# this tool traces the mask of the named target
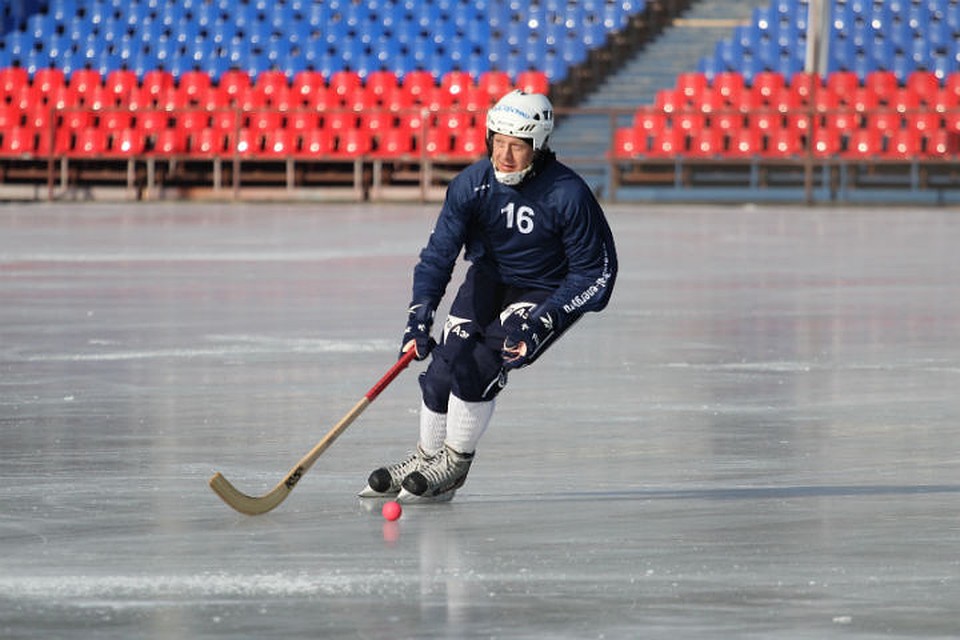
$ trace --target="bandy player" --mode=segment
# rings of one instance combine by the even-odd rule
[[[547,96],[514,91],[502,97],[486,116],[488,156],[469,166],[450,182],[438,219],[413,273],[412,299],[400,353],[415,348],[418,361],[433,355],[427,369],[420,375],[421,399],[418,446],[407,459],[372,471],[361,497],[394,497],[402,503],[450,500],[465,481],[478,443],[490,423],[497,395],[505,388],[508,371],[530,366],[586,312],[603,310],[610,298],[617,273],[617,258],[612,234],[602,209],[583,179],[561,162],[546,144],[554,126],[553,108]],[[430,335],[435,312],[445,292],[462,249],[470,265],[448,313],[438,345]]]

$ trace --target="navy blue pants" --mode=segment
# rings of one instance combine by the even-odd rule
[[[502,323],[514,310],[538,306],[552,294],[547,290],[518,288],[504,285],[487,276],[475,266],[471,266],[452,304],[443,328],[439,344],[432,352],[430,365],[419,377],[424,403],[431,411],[446,414],[449,395],[453,394],[467,402],[491,401],[507,383],[501,352],[505,336]],[[540,356],[563,332],[558,332],[545,344],[528,364]]]

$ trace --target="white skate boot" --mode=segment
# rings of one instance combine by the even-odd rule
[[[443,502],[451,500],[456,492],[464,483],[475,454],[458,452],[446,445],[429,463],[410,473],[401,483],[401,490],[397,499],[400,503],[434,502]]]

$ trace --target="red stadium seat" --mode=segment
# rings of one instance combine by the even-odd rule
[[[112,153],[124,156],[134,156],[143,153],[146,145],[146,139],[141,129],[133,128],[124,128],[117,131],[110,136],[110,143],[109,148]]]
[[[925,142],[926,146],[926,155],[935,158],[956,158],[960,152],[960,133],[942,128],[941,130],[935,131],[931,137],[926,138]]]
[[[208,127],[212,126],[212,120],[210,112],[200,109],[189,109],[180,111],[175,114],[175,128],[187,134],[193,133]]]
[[[719,92],[728,103],[733,104],[738,104],[741,100],[741,95],[745,89],[745,80],[743,74],[736,72],[719,72],[714,77],[711,86],[714,90]]]
[[[194,155],[205,157],[211,157],[224,155],[227,150],[228,134],[221,130],[213,128],[201,130],[190,137],[189,144],[189,152]]]
[[[704,128],[693,133],[690,137],[690,147],[688,153],[691,157],[716,157],[725,153],[723,132],[710,128]]]
[[[762,155],[769,157],[777,157],[781,158],[797,156],[804,151],[801,138],[798,132],[792,129],[783,128],[772,130],[767,137],[767,142],[766,147]]]
[[[768,71],[762,71],[755,74],[752,81],[750,90],[758,100],[758,104],[773,105],[780,93],[786,86],[786,80],[782,74],[778,72]]]
[[[485,129],[481,127],[473,127],[464,130],[453,136],[453,144],[452,153],[456,156],[468,159],[480,157],[485,154],[486,148]]]
[[[916,94],[921,102],[928,105],[933,104],[940,89],[940,82],[934,72],[928,71],[917,70],[911,72],[906,78],[905,88]]]
[[[648,107],[639,107],[635,113],[633,119],[633,124],[634,128],[645,133],[647,135],[652,135],[666,127],[668,120],[667,116],[661,112]]]
[[[871,90],[878,98],[882,102],[886,103],[893,95],[899,86],[899,83],[895,72],[888,70],[875,70],[867,73],[864,82],[864,88]]]
[[[29,74],[25,68],[21,67],[0,67],[0,102],[4,102],[22,87],[30,84]]]
[[[368,153],[372,150],[372,137],[368,131],[360,129],[348,129],[340,132],[337,138],[338,142],[335,151],[335,155],[354,158],[362,156]]]
[[[443,74],[440,79],[440,88],[449,95],[451,104],[459,104],[467,93],[468,89],[474,86],[472,77],[469,72],[461,70],[452,70]]]
[[[618,127],[614,133],[613,156],[622,159],[631,158],[640,153],[642,148],[640,142],[645,136],[641,136],[633,126],[628,126],[624,127]]]
[[[131,70],[126,70],[116,69],[109,72],[106,77],[104,83],[104,88],[106,92],[111,98],[113,106],[127,106],[134,92],[138,90],[139,85],[139,81],[135,72]]]
[[[913,159],[919,156],[923,151],[923,137],[920,132],[912,129],[898,129],[892,133],[888,141],[888,145],[884,155],[888,157],[908,159]]]
[[[922,135],[928,135],[932,132],[938,129],[943,128],[942,115],[935,111],[918,111],[905,114],[906,129],[917,131]]]
[[[369,73],[364,82],[364,88],[369,97],[369,103],[376,106],[389,109],[396,109],[399,101],[400,87],[399,80],[394,72],[386,70],[376,70]]]
[[[305,131],[320,128],[321,124],[321,117],[319,113],[315,111],[310,111],[300,109],[287,113],[287,128],[294,131]]]
[[[652,157],[674,157],[685,153],[686,149],[686,138],[685,133],[677,129],[670,128],[661,130],[654,135],[652,144],[649,150],[648,155]]]
[[[328,101],[326,80],[321,72],[304,70],[297,73],[294,76],[291,89],[293,96],[293,100],[296,105],[313,108],[318,104],[325,108],[331,103]]]
[[[156,155],[170,156],[184,153],[187,149],[188,134],[186,130],[170,128],[158,131],[152,138],[153,142],[150,152]]]
[[[22,119],[22,113],[19,108],[0,102],[0,136],[4,132],[16,127],[20,126]]]
[[[709,82],[706,75],[700,72],[686,72],[678,74],[674,87],[688,104],[697,104],[701,101],[701,97],[705,91],[709,88]]]
[[[285,73],[280,70],[272,69],[261,71],[256,77],[253,84],[254,103],[258,107],[288,108],[291,102],[290,93],[290,84]]]
[[[332,153],[335,141],[334,136],[328,131],[321,129],[312,129],[303,132],[300,136],[300,143],[299,154],[311,157],[319,157],[326,156]]]
[[[726,153],[727,157],[750,157],[759,155],[764,151],[763,144],[763,138],[758,130],[749,128],[746,128],[731,132],[728,149]]]
[[[682,94],[675,89],[661,89],[656,92],[654,99],[654,105],[659,111],[665,114],[673,114],[681,111],[684,107],[684,100]]]
[[[840,133],[837,129],[818,128],[813,131],[812,146],[812,152],[814,156],[823,158],[837,155],[840,151],[842,146]]]
[[[427,100],[427,96],[433,91],[436,86],[435,78],[431,72],[423,70],[409,72],[402,77],[401,87],[408,100],[409,104],[422,104]]]
[[[115,108],[100,113],[98,126],[108,131],[118,131],[129,128],[133,126],[134,115],[130,110]]]
[[[271,109],[260,109],[246,114],[247,122],[247,126],[256,133],[263,134],[269,131],[276,130],[282,128],[283,122],[283,116],[281,112]]]
[[[879,132],[873,129],[858,129],[850,133],[847,149],[841,154],[847,157],[858,158],[868,158],[876,156],[883,152],[883,141]]]
[[[29,155],[35,152],[37,147],[37,131],[31,127],[26,127],[20,126],[11,129],[0,131],[0,136],[2,136],[2,142],[0,142],[0,154],[7,156],[16,156]]]
[[[263,156],[281,157],[292,155],[297,151],[297,146],[299,137],[296,131],[281,129],[270,131],[264,134]]]
[[[902,125],[903,116],[898,112],[891,108],[882,108],[866,114],[864,124],[865,128],[871,128],[881,132],[884,136],[892,134],[895,131],[900,129]]]
[[[823,123],[826,128],[833,129],[842,132],[846,132],[861,128],[860,115],[851,109],[843,108],[825,113],[823,117]]]
[[[513,84],[508,73],[504,71],[494,70],[489,70],[481,73],[477,81],[478,87],[486,93],[488,97],[488,104],[494,103],[513,88]]]
[[[73,157],[84,158],[90,158],[97,157],[107,151],[108,145],[107,137],[104,131],[95,127],[89,127],[84,129],[77,131],[75,135],[76,139],[73,149],[67,154]]]
[[[791,76],[789,87],[791,91],[796,97],[798,104],[804,105],[809,102],[814,94],[822,93],[824,89],[820,75],[806,72],[797,72]]]
[[[362,79],[356,71],[338,70],[331,75],[328,86],[336,99],[341,105],[350,105],[354,100],[354,94],[363,94],[363,84]]]
[[[101,90],[103,86],[103,79],[99,71],[92,69],[78,69],[71,74],[68,80],[68,86],[76,93],[79,103],[86,104],[94,100],[98,90]]]
[[[175,78],[169,71],[154,69],[145,72],[140,85],[140,91],[141,95],[139,99],[142,108],[151,104],[156,105],[161,101],[161,98],[166,99],[166,94],[171,90],[175,89]]]
[[[842,103],[852,108],[859,113],[867,112],[875,109],[881,104],[878,96],[872,89],[863,87],[857,87],[850,93],[841,97]]]
[[[916,110],[920,108],[920,96],[912,89],[904,87],[897,90],[892,97],[889,104],[899,112],[904,113]]]
[[[170,116],[167,112],[158,110],[137,111],[136,118],[136,126],[142,130],[146,135],[154,135],[158,132],[169,127]]]
[[[453,140],[449,134],[449,132],[435,128],[427,129],[425,137],[421,140],[419,128],[415,133],[416,137],[415,140],[420,142],[424,153],[431,157],[440,157],[449,155],[453,149]]]
[[[401,156],[413,153],[414,149],[414,140],[409,131],[397,128],[393,128],[385,131],[378,137],[378,144],[374,154],[376,157],[389,158]]]
[[[220,77],[217,87],[220,94],[220,104],[235,106],[242,108],[249,105],[250,95],[252,87],[252,82],[250,76],[246,71],[236,69],[232,69],[223,73]]]
[[[829,91],[839,96],[850,96],[860,85],[858,75],[852,71],[836,71],[827,75],[825,82],[825,88]]]
[[[31,82],[31,86],[38,91],[41,96],[48,96],[61,88],[67,86],[65,75],[62,69],[51,67],[37,69]]]
[[[213,83],[210,77],[206,72],[193,70],[184,72],[180,77],[177,87],[179,95],[179,102],[181,106],[201,106],[208,109],[210,105],[210,95],[216,93],[213,89]]]
[[[516,87],[517,88],[527,93],[537,93],[549,95],[549,80],[545,72],[530,70],[526,70],[517,74]]]

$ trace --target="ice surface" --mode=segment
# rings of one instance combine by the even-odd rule
[[[0,637],[5,639],[410,638],[954,638],[960,636],[960,430],[960,217],[957,210],[608,206],[622,261],[618,287],[609,310],[586,319],[534,368],[513,374],[465,486],[449,505],[409,508],[392,524],[355,497],[371,468],[408,452],[416,435],[418,363],[393,383],[322,457],[278,510],[256,518],[232,513],[205,485],[217,469],[250,494],[266,492],[340,419],[393,362],[405,315],[411,267],[435,217],[436,206],[140,204],[0,205]]]

